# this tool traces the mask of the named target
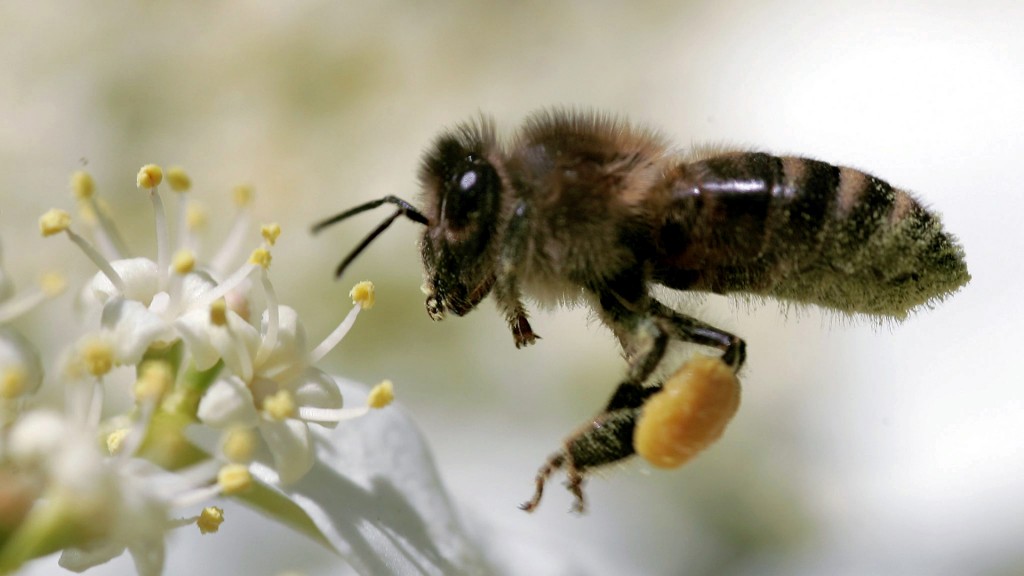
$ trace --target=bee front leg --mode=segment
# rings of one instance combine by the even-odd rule
[[[521,348],[535,343],[540,337],[533,330],[528,320],[528,315],[520,297],[518,289],[513,282],[499,281],[495,287],[494,294],[498,304],[503,313],[514,338],[516,348]]]
[[[516,347],[521,348],[535,343],[540,337],[533,330],[528,320],[528,315],[524,306],[518,282],[518,265],[526,256],[529,238],[527,230],[527,208],[524,202],[519,204],[508,225],[507,239],[500,255],[494,289],[495,298],[513,335]]]

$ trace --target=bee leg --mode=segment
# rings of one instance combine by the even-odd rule
[[[543,466],[539,470],[535,479],[536,488],[533,497],[528,501],[520,504],[519,508],[524,511],[531,512],[538,506],[542,497],[546,481],[549,479],[552,474],[561,468],[565,462],[565,452],[559,452],[550,456]]]
[[[746,355],[746,344],[741,338],[691,317],[677,312],[652,299],[650,307],[651,314],[656,318],[661,326],[671,337],[681,341],[694,343],[720,349],[722,353],[722,361],[732,368],[734,373],[739,371],[745,361]]]
[[[532,498],[519,506],[523,511],[532,512],[540,503],[546,481],[559,469],[565,469],[567,478],[566,485],[574,497],[573,512],[585,513],[585,500],[583,488],[587,472],[591,469],[634,455],[633,432],[640,413],[640,407],[648,396],[658,391],[660,387],[644,388],[644,394],[635,398],[636,406],[599,414],[591,421],[580,427],[566,439],[561,450],[551,455],[538,472],[535,480],[536,489]]]
[[[516,263],[522,259],[527,248],[529,239],[527,231],[526,205],[521,203],[517,208],[508,225],[507,240],[501,253],[498,265],[499,269],[494,287],[494,295],[499,307],[502,311],[513,335],[517,349],[533,344],[540,338],[531,327],[518,285],[517,268]]]

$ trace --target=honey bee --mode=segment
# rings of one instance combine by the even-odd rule
[[[745,294],[822,307],[842,313],[900,320],[916,309],[945,298],[970,280],[962,247],[941,225],[939,217],[911,195],[868,173],[816,160],[751,151],[679,152],[660,134],[605,114],[552,108],[532,114],[509,140],[499,139],[493,120],[483,116],[441,134],[427,151],[419,169],[420,207],[392,195],[368,202],[315,224],[314,232],[385,203],[397,208],[338,265],[337,276],[397,218],[404,217],[425,227],[420,246],[425,275],[426,311],[433,320],[468,313],[491,294],[510,327],[516,348],[534,344],[539,337],[530,324],[524,298],[545,302],[584,301],[620,342],[629,367],[603,410],[568,438],[537,474],[534,497],[520,507],[530,512],[538,506],[547,478],[564,467],[577,512],[584,509],[583,483],[589,470],[633,456],[636,424],[648,399],[663,387],[654,377],[672,340],[714,348],[733,375],[745,364],[745,342],[739,337],[670,308],[653,297],[652,287],[728,295]]]

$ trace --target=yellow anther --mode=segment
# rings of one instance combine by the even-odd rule
[[[58,209],[51,209],[42,215],[39,220],[40,231],[44,237],[51,236],[63,232],[69,228],[71,221],[71,215],[66,211]]]
[[[129,429],[125,428],[115,430],[106,436],[105,442],[109,455],[114,455],[120,453],[124,445],[124,442],[130,431]]]
[[[210,304],[210,322],[215,326],[225,326],[227,323],[227,318],[226,314],[227,310],[227,304],[224,298],[221,298],[214,301]]]
[[[223,494],[228,495],[238,494],[247,490],[252,486],[252,476],[247,466],[242,464],[228,464],[221,468],[217,477],[217,483]]]
[[[169,185],[174,192],[186,192],[190,190],[191,186],[191,179],[182,167],[173,167],[168,169],[166,176]]]
[[[224,522],[224,512],[220,508],[211,506],[203,509],[196,523],[202,534],[216,533],[219,529],[220,525]]]
[[[66,278],[61,274],[57,272],[47,272],[42,275],[39,282],[40,288],[47,297],[53,297],[62,293],[65,289],[67,285]]]
[[[249,263],[258,265],[265,269],[269,268],[272,259],[271,254],[268,250],[261,248],[252,251],[249,259]]]
[[[247,463],[252,460],[256,447],[257,439],[251,428],[237,427],[228,430],[224,433],[222,441],[222,452],[229,461],[235,463]]]
[[[276,223],[272,223],[261,226],[261,234],[264,239],[269,245],[273,246],[281,233],[281,227]]]
[[[377,409],[382,408],[390,404],[394,399],[394,391],[392,382],[389,380],[384,380],[371,390],[367,399],[367,405],[371,408]]]
[[[93,177],[88,172],[82,171],[77,171],[72,174],[70,181],[70,186],[74,196],[78,199],[84,200],[92,197],[95,189]]]
[[[87,371],[94,376],[101,376],[107,373],[112,369],[114,361],[113,356],[113,347],[107,342],[96,337],[85,342],[80,349],[80,355]]]
[[[192,201],[188,203],[186,210],[186,223],[189,230],[195,230],[203,228],[207,221],[207,213],[205,209],[200,203]]]
[[[25,393],[27,376],[25,370],[19,366],[11,366],[0,372],[0,398],[10,400],[18,397]]]
[[[137,177],[137,187],[144,189],[152,189],[156,187],[161,183],[163,176],[163,170],[157,165],[153,164],[149,164],[142,167],[139,171]]]
[[[364,309],[368,309],[373,307],[375,303],[375,287],[371,281],[362,281],[355,285],[351,290],[349,295],[352,299],[354,304],[359,304]]]
[[[146,361],[140,366],[138,378],[134,385],[133,390],[136,400],[141,402],[149,400],[158,400],[171,390],[174,380],[173,372],[167,362],[157,361]]]
[[[176,274],[183,275],[187,274],[193,271],[196,262],[194,253],[190,250],[186,249],[181,249],[175,253],[172,259],[172,268]]]
[[[278,392],[266,398],[263,404],[263,412],[270,418],[275,421],[282,421],[295,416],[297,412],[297,408],[294,397],[288,390],[279,390]]]
[[[249,205],[252,201],[254,194],[253,188],[249,185],[237,185],[232,191],[234,201],[237,206],[242,207]]]

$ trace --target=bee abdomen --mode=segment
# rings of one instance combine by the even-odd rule
[[[658,281],[677,288],[725,293],[745,292],[823,306],[849,313],[904,317],[910,309],[951,293],[969,280],[962,248],[942,228],[938,216],[925,209],[910,194],[864,172],[804,158],[774,156],[761,153],[733,153],[680,166],[672,189],[671,214],[662,234]]]

